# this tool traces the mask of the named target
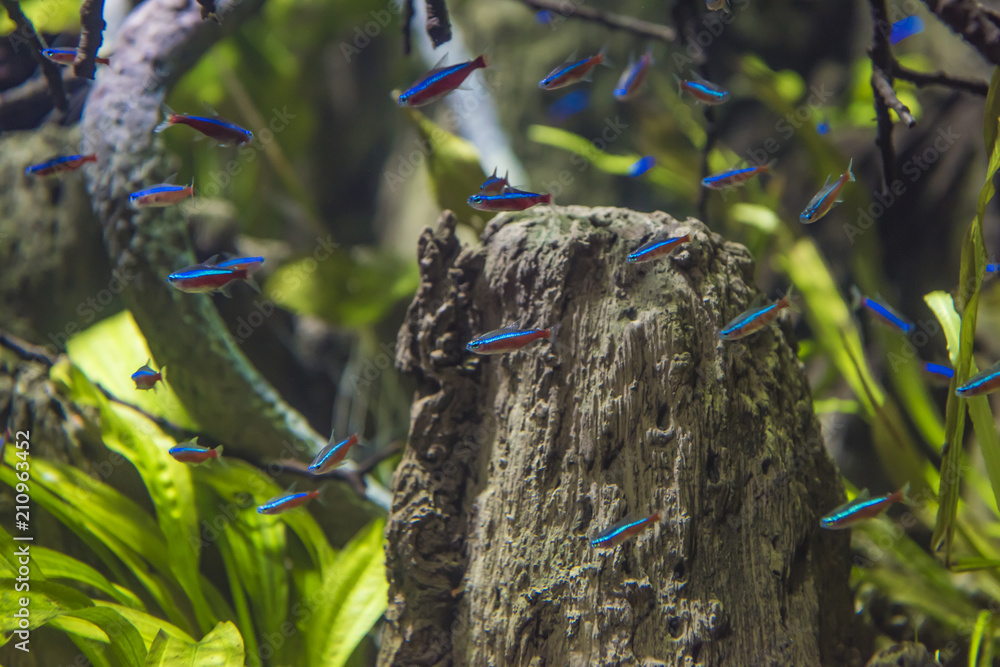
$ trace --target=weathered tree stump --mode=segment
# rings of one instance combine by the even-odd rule
[[[383,665],[834,665],[858,662],[851,631],[848,535],[820,530],[819,517],[844,499],[837,472],[826,451],[788,325],[773,326],[741,341],[721,342],[718,329],[750,305],[754,264],[746,249],[709,232],[701,222],[611,208],[568,207],[498,217],[488,226],[482,247],[462,247],[449,212],[419,239],[421,285],[400,333],[396,364],[418,378],[408,449],[396,473],[387,551],[391,600],[381,656]],[[514,324],[560,328],[556,343],[542,341],[505,356],[481,357],[464,350],[473,335]],[[644,265],[626,264],[626,254],[657,232],[688,232],[697,239],[667,259]],[[657,526],[615,549],[593,549],[587,538],[627,517],[640,518],[659,511],[663,518]]]

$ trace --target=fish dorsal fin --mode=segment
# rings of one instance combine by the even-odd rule
[[[754,309],[763,306],[765,302],[765,298],[763,294],[759,293],[752,299],[748,307],[750,309]]]
[[[857,494],[854,502],[861,500],[867,500],[871,498],[871,494],[869,489],[865,488]]]
[[[203,264],[207,266],[215,266],[217,263],[219,258],[219,254],[215,254],[209,258]]]
[[[822,187],[822,188],[826,188],[830,183],[832,176],[833,175],[828,175]]]
[[[207,115],[216,118],[220,117],[218,113],[210,103],[206,101],[202,101],[202,105]]]

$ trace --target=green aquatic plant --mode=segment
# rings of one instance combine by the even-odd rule
[[[383,520],[375,520],[342,549],[334,549],[314,519],[303,509],[272,517],[257,513],[256,506],[283,491],[266,473],[238,460],[192,467],[173,460],[166,451],[177,442],[144,414],[108,398],[72,363],[64,361],[52,368],[52,378],[77,405],[93,407],[99,416],[101,438],[117,465],[132,465],[140,476],[154,511],[74,466],[27,456],[15,446],[7,446],[0,481],[16,490],[23,484],[35,507],[45,510],[84,544],[85,557],[94,561],[94,566],[50,548],[28,545],[29,556],[17,555],[11,535],[1,534],[0,630],[7,641],[17,641],[12,631],[46,626],[63,631],[95,665],[130,666],[179,664],[258,665],[297,664],[343,665],[386,608],[386,584],[382,562]],[[222,582],[205,572],[205,559],[221,560]],[[15,592],[16,578],[21,567],[27,567],[31,578],[23,592]],[[19,480],[14,466],[20,458],[28,459],[28,482]],[[20,597],[27,598],[28,628],[19,626]]]

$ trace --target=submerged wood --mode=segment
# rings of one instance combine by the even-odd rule
[[[434,230],[426,229],[419,242],[421,285],[398,337],[397,365],[418,378],[408,446],[395,476],[386,555],[391,594],[380,665],[831,665],[858,663],[865,643],[853,635],[848,535],[818,529],[821,515],[844,500],[838,474],[825,449],[789,324],[774,325],[739,342],[722,342],[718,330],[747,308],[754,295],[754,264],[746,249],[709,232],[701,222],[612,208],[542,207],[525,213],[499,216],[487,227],[483,246],[463,246],[455,236],[455,217],[447,211]],[[555,343],[542,340],[506,356],[482,357],[467,352],[464,345],[476,334],[507,325],[559,328]],[[689,231],[698,239],[664,260],[638,266],[626,264],[626,255],[655,233],[680,234]],[[637,518],[660,512],[660,523],[614,549],[592,549],[589,539],[624,518]]]

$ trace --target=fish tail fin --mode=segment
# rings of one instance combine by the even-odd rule
[[[158,133],[162,132],[174,124],[173,118],[177,115],[171,110],[172,109],[163,102],[161,105],[161,110],[164,116],[164,120],[154,128],[154,133]]]
[[[851,304],[852,310],[857,311],[861,308],[863,300],[863,296],[860,290],[856,285],[852,285],[850,289],[851,299]]]
[[[605,44],[598,53],[596,57],[599,64],[611,68],[615,67],[615,63],[612,59],[608,57],[608,48]]]
[[[223,445],[219,444],[215,449],[216,453],[216,459],[221,466],[229,468],[228,462],[223,458]]]
[[[92,162],[96,163],[98,159],[96,154],[87,154],[89,155],[84,155],[82,159],[82,163]]]
[[[654,512],[649,518],[651,522],[659,522],[661,518],[661,516],[660,512]]]
[[[780,301],[784,304],[784,307],[796,313],[800,312],[800,310],[794,289],[794,285],[790,284],[788,289]]]
[[[481,54],[473,61],[474,69],[483,68],[488,67],[488,59],[489,61],[488,51]]]
[[[232,299],[232,283],[230,282],[217,290],[226,297]]]
[[[853,157],[849,160],[849,165],[847,170],[848,180],[850,182],[855,182],[855,177],[852,170],[853,164]]]
[[[554,196],[550,193],[543,196],[542,203],[552,206],[556,205],[555,204]]]

